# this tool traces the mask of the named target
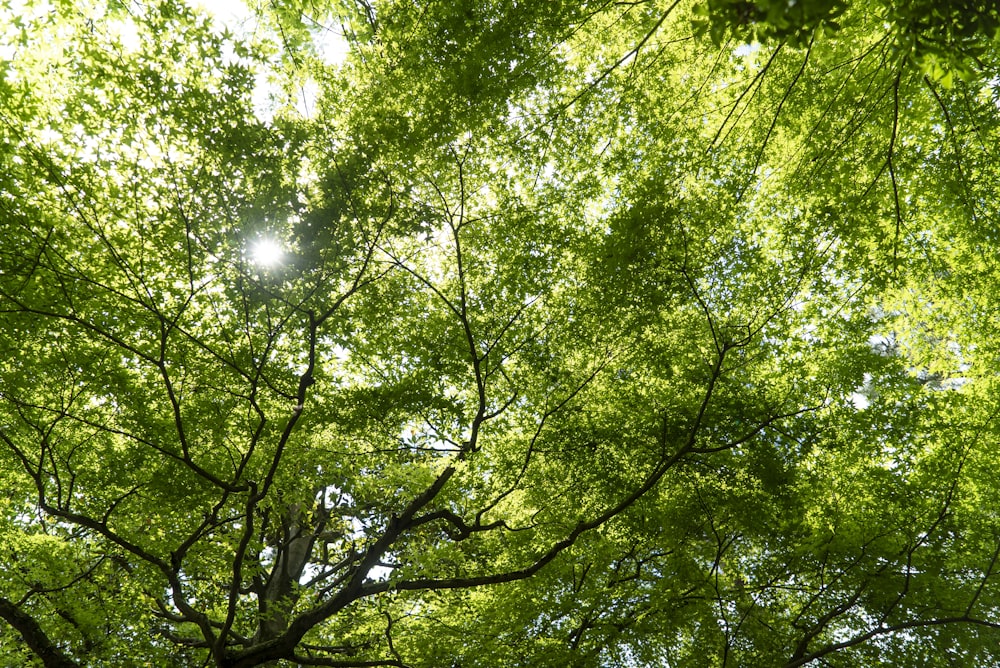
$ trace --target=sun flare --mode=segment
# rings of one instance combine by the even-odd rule
[[[284,251],[281,245],[273,239],[266,238],[262,238],[253,243],[250,247],[250,257],[255,264],[266,267],[272,267],[280,264],[284,256]]]

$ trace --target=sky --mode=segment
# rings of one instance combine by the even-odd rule
[[[220,29],[227,29],[236,36],[252,35],[260,28],[259,20],[255,11],[242,0],[189,0],[190,4],[210,14],[216,21]],[[326,31],[316,31],[316,47],[321,58],[329,65],[340,65],[348,55],[349,45],[340,33],[336,30],[336,26],[332,26]],[[254,105],[258,117],[265,121],[270,120],[271,115],[269,99],[272,94],[276,95],[280,92],[269,80],[266,72],[260,72],[257,78]],[[304,116],[310,116],[316,99],[317,87],[313,84],[308,83],[303,85],[297,100],[297,109]],[[253,6],[257,0],[249,0],[249,5]]]
[[[220,26],[227,28],[236,35],[241,35],[251,33],[258,28],[258,20],[254,11],[248,7],[248,3],[241,0],[190,0],[191,4],[213,16]],[[340,64],[346,57],[348,50],[348,44],[339,33],[334,25],[327,30],[318,32],[316,44],[320,54],[328,64]],[[256,0],[250,0],[250,5],[254,4]]]

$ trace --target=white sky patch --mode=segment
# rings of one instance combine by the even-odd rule
[[[107,24],[109,33],[117,42],[125,53],[130,54],[134,53],[140,50],[142,43],[138,27],[132,18],[128,19],[117,19],[109,20]]]
[[[750,44],[742,44],[736,47],[733,51],[733,55],[741,58],[745,58],[754,54],[760,49],[760,43],[752,43]]]
[[[318,56],[323,63],[332,67],[338,67],[344,63],[350,51],[350,45],[342,34],[329,27],[321,27],[313,31],[315,48]],[[320,93],[320,88],[316,80],[309,80],[298,89],[296,97],[296,109],[302,117],[309,118],[314,110]]]
[[[238,36],[242,37],[252,34],[256,29],[259,22],[254,12],[241,0],[193,0],[192,5],[212,17],[220,31],[226,29]]]
[[[266,124],[270,124],[274,116],[275,105],[274,101],[281,90],[272,82],[271,78],[267,72],[257,72],[254,81],[254,87],[251,96],[251,101],[254,114],[259,120]]]
[[[333,29],[327,28],[320,32],[316,43],[318,53],[325,64],[333,66],[340,66],[346,59],[350,50],[350,46],[344,36]]]
[[[870,373],[865,373],[864,376],[863,384],[855,389],[855,391],[850,395],[849,399],[856,409],[860,411],[867,409],[870,405],[872,396],[873,388],[872,386],[873,378]]]
[[[220,32],[227,30],[237,38],[249,40],[259,38],[263,29],[261,17],[242,0],[189,0],[193,6],[211,16]],[[345,61],[350,49],[349,43],[338,30],[315,22],[306,17],[306,23],[312,25],[313,43],[320,60],[327,65],[337,67]],[[264,70],[257,72],[252,100],[255,115],[264,123],[270,123],[273,119],[277,100],[283,99],[282,91],[271,71]],[[314,109],[320,92],[319,86],[314,81],[309,81],[294,92],[295,109],[304,117],[308,118]],[[280,37],[275,35],[275,43],[281,43]]]
[[[300,87],[296,100],[296,108],[300,115],[305,118],[310,117],[317,101],[319,92],[319,86],[315,81],[311,80]]]
[[[869,408],[870,403],[867,397],[863,394],[859,392],[855,392],[850,395],[850,402],[854,405],[855,409],[860,411]]]

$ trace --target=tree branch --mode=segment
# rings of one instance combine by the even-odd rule
[[[79,668],[79,664],[68,657],[59,647],[55,645],[37,622],[29,615],[6,598],[0,596],[0,616],[17,631],[31,650],[43,663],[46,668]]]

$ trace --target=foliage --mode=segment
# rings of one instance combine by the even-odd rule
[[[0,3],[0,504],[0,658],[6,666],[618,666],[989,665],[1000,661],[998,344],[997,153],[996,9],[988,3],[706,2],[304,1],[271,2],[226,25],[181,0]],[[285,249],[281,261],[263,262],[253,250],[264,240]],[[331,58],[331,34],[348,55]]]
[[[892,32],[896,47],[900,54],[910,58],[926,73],[950,86],[954,78],[972,79],[983,64],[982,58],[991,50],[989,44],[1000,37],[1000,9],[993,3],[974,0],[909,0],[902,2],[886,0],[853,7],[842,0],[706,0],[695,5],[694,27],[697,34],[708,34],[718,46],[730,34],[738,39],[780,40],[799,47],[809,44],[817,30],[830,37],[840,32],[842,21],[853,21],[852,10],[864,9],[882,19]]]

